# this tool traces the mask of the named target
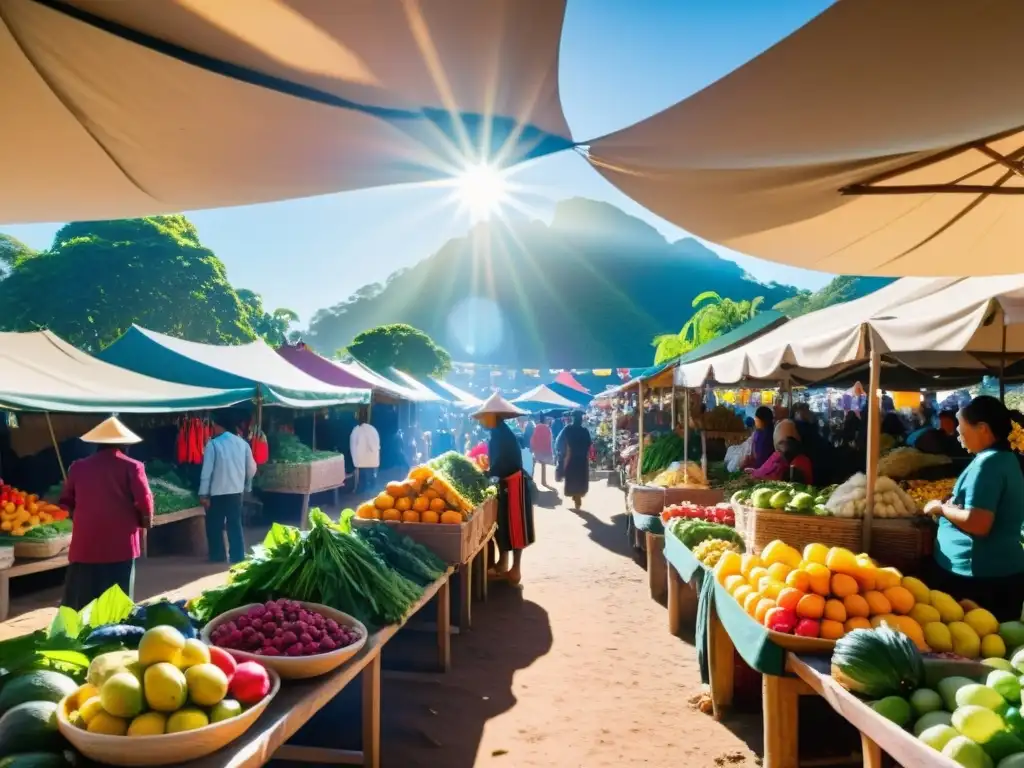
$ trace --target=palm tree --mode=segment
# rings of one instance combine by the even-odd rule
[[[696,310],[683,326],[678,334],[658,335],[651,343],[656,348],[654,365],[658,365],[680,356],[745,323],[756,315],[764,299],[760,296],[750,300],[736,301],[722,297],[714,291],[706,291],[701,293],[692,300],[691,307]]]

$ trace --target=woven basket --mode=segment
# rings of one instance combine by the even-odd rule
[[[759,553],[772,541],[779,539],[800,551],[808,544],[817,542],[829,546],[844,547],[854,552],[860,551],[862,540],[862,520],[856,519],[790,514],[735,504],[736,521],[735,527],[743,538],[748,552]]]
[[[67,534],[47,539],[18,541],[13,548],[15,558],[22,559],[41,559],[55,556],[68,549],[70,545],[72,534]]]
[[[870,555],[881,564],[896,567],[906,574],[919,572],[923,562],[927,562],[933,551],[936,530],[935,525],[928,517],[923,517],[892,519],[874,519],[872,523],[871,536]]]
[[[660,515],[665,507],[677,504],[688,503],[707,506],[712,506],[721,502],[724,497],[723,491],[699,486],[668,488],[631,484],[630,489],[630,506],[633,511],[643,514]]]
[[[269,492],[309,494],[342,486],[346,478],[344,456],[339,456],[301,464],[292,464],[271,462],[263,465],[259,470],[260,479],[259,484],[260,489]]]

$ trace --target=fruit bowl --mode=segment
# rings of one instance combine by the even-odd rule
[[[235,717],[189,731],[161,735],[130,737],[91,733],[73,725],[69,720],[68,705],[76,693],[62,699],[57,708],[58,730],[77,751],[94,761],[119,766],[154,766],[176,764],[202,758],[224,747],[241,736],[258,720],[280,688],[281,678],[274,670],[268,667],[271,684],[271,690],[261,701]]]
[[[222,648],[239,661],[255,661],[274,671],[283,679],[301,679],[315,677],[329,673],[356,655],[364,647],[368,634],[366,627],[352,616],[322,604],[298,602],[300,606],[308,611],[315,612],[344,626],[358,631],[360,637],[356,642],[333,651],[303,656],[269,656],[226,647]],[[206,644],[213,646],[212,636],[217,627],[226,622],[233,621],[246,614],[257,604],[249,604],[224,613],[209,622],[203,630],[201,637]]]

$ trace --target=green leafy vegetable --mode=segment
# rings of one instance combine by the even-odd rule
[[[355,534],[376,552],[388,565],[413,582],[424,587],[436,581],[447,570],[447,565],[430,550],[384,523],[374,523],[355,529]]]
[[[453,489],[474,506],[482,504],[487,498],[495,493],[495,488],[488,477],[471,461],[461,454],[454,451],[449,451],[428,462],[428,466],[432,469],[451,485]]]
[[[335,457],[340,454],[332,452],[314,450],[303,443],[294,434],[279,432],[268,435],[268,443],[271,462],[298,464],[306,463]]]
[[[669,522],[666,526],[666,530],[680,540],[687,548],[692,549],[706,539],[719,539],[735,543],[739,546],[741,553],[745,548],[744,540],[732,526],[702,520],[682,518],[678,518]]]

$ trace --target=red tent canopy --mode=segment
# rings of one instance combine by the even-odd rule
[[[568,387],[585,394],[590,394],[590,391],[577,381],[573,375],[568,371],[563,371],[555,377],[554,381],[564,386]]]

